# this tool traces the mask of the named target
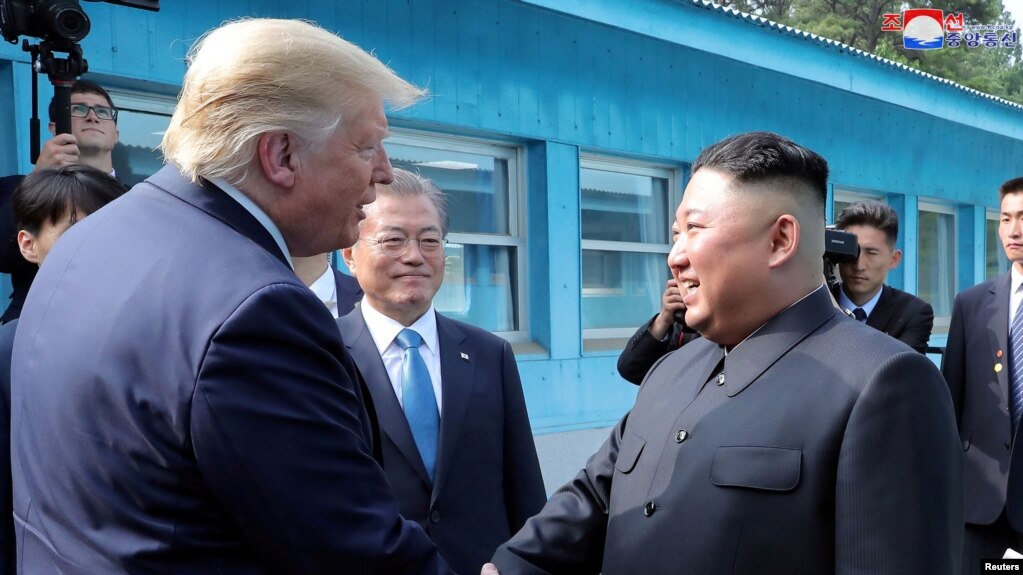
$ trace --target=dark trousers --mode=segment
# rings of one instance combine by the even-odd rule
[[[995,522],[989,525],[979,525],[967,523],[965,529],[962,575],[981,575],[982,560],[1002,558],[1007,548],[1011,547],[1018,552],[1023,553],[1023,536],[1015,531],[1010,525],[1004,510]]]

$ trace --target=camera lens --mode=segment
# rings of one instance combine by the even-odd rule
[[[40,2],[37,8],[38,23],[45,32],[43,36],[53,39],[61,39],[72,42],[78,42],[86,37],[90,29],[90,21],[76,0],[52,0],[48,2]]]

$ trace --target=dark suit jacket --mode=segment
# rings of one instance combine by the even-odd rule
[[[515,360],[509,343],[479,328],[437,315],[442,381],[442,412],[435,482],[432,486],[403,412],[360,309],[337,321],[347,346],[366,380],[378,412],[381,430],[385,472],[397,498],[402,515],[423,525],[453,569],[463,574],[477,574],[493,552],[543,506],[546,497]]]
[[[332,268],[335,278],[337,297],[338,316],[342,317],[352,311],[363,296],[363,292],[358,282],[355,278],[340,271],[335,268]]]
[[[651,335],[649,329],[656,316],[639,328],[627,343],[618,359],[617,368],[621,376],[628,381],[637,385],[641,384],[644,378],[652,366],[664,355],[699,337],[699,334],[681,323],[673,323],[672,331],[665,340],[658,340]]]
[[[419,526],[401,519],[383,472],[370,456],[371,426],[360,404],[355,369],[329,313],[311,291],[298,280],[267,231],[235,201],[212,185],[197,187],[168,166],[124,196],[72,227],[50,252],[28,296],[15,339],[12,367],[12,454],[15,518],[21,573],[109,574],[167,572],[197,574],[448,573],[447,567]]]
[[[977,524],[992,524],[1005,509],[1011,524],[1018,532],[1023,533],[1023,472],[1019,468],[1021,456],[1015,454],[1009,412],[1009,349],[1008,345],[1010,273],[972,287],[958,294],[954,303],[946,347],[942,363],[942,372],[950,390],[956,414],[964,457],[965,520]]]
[[[29,288],[38,270],[38,266],[25,260],[21,254],[17,241],[17,228],[13,219],[12,206],[13,193],[24,177],[21,174],[0,178],[0,272],[11,275],[12,291],[9,304],[0,319],[0,323],[7,323],[17,318],[20,314]]]
[[[721,347],[701,338],[668,355],[656,365],[640,389],[635,406],[577,477],[554,495],[542,511],[497,552],[494,559],[502,575],[554,573],[591,574],[773,574],[796,575],[891,573],[958,574],[962,544],[961,458],[951,401],[936,367],[922,354],[839,313],[822,288],[778,315],[723,358]]]
[[[893,337],[902,341],[919,352],[924,353],[933,327],[934,315],[932,306],[921,298],[883,284],[881,296],[866,321],[868,325]],[[833,293],[837,300],[839,286]]]

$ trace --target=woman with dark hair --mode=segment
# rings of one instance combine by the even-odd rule
[[[124,186],[111,176],[97,169],[83,165],[73,165],[59,168],[39,170],[26,176],[14,193],[12,211],[18,231],[17,240],[22,256],[31,263],[41,265],[59,237],[73,224],[94,212],[125,192]],[[10,377],[11,359],[17,319],[0,326],[0,424],[0,575],[16,573],[10,461]]]
[[[112,176],[93,168],[80,164],[54,169],[47,169],[34,172],[25,178],[14,193],[12,211],[18,232],[17,239],[22,255],[27,261],[40,265],[56,241],[71,225],[105,205],[122,194],[126,188]]]

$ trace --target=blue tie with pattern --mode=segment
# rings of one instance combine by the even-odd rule
[[[403,329],[394,339],[404,351],[401,375],[403,406],[410,429],[431,481],[433,480],[436,460],[439,421],[439,415],[431,378],[426,364],[418,350],[423,338],[415,330]]]
[[[1009,333],[1010,361],[1010,405],[1013,437],[1015,436],[1016,430],[1023,415],[1023,303],[1017,310],[1010,326]]]

